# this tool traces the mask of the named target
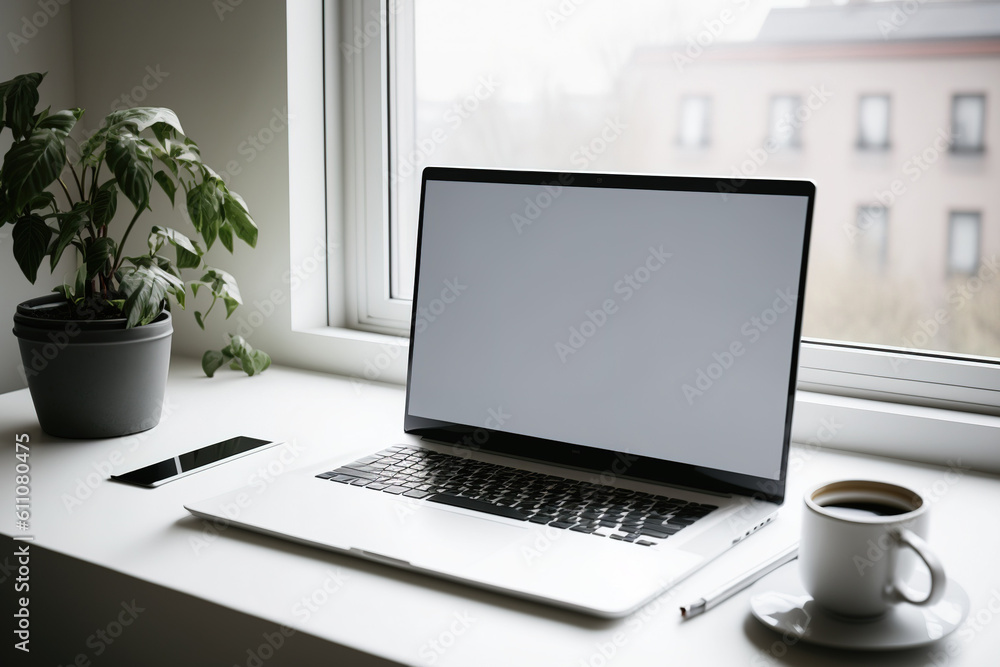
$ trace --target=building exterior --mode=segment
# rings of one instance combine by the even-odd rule
[[[771,10],[754,42],[724,42],[726,28],[738,19],[738,3],[677,46],[640,48],[620,75],[620,94],[630,128],[620,141],[631,171],[747,177],[808,178],[818,184],[804,336],[1000,357],[1000,86],[1000,2],[912,2],[815,4]]]

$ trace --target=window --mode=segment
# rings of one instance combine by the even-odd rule
[[[890,103],[888,95],[864,95],[859,98],[858,133],[858,148],[872,150],[884,150],[889,148],[890,142],[889,135]]]
[[[802,124],[796,116],[803,108],[801,97],[789,95],[772,96],[769,120],[769,138],[778,148],[798,148],[800,144],[800,131]]]
[[[959,153],[966,152],[976,153],[984,151],[985,99],[985,95],[979,94],[962,94],[953,96],[952,107],[952,150]]]
[[[951,168],[947,153],[982,145],[987,112],[984,94],[954,96],[951,123],[926,112],[953,94],[948,88],[957,77],[984,88],[1000,77],[1000,55],[967,56],[965,37],[952,31],[933,35],[940,47],[934,56],[900,48],[904,30],[887,40],[870,36],[885,7],[855,2],[848,7],[767,1],[754,4],[756,14],[728,22],[722,35],[700,32],[719,17],[716,3],[686,1],[593,0],[585,4],[527,0],[422,0],[418,3],[345,0],[347,17],[335,51],[352,46],[344,77],[355,102],[345,104],[346,264],[348,326],[407,335],[421,168],[430,165],[532,169],[725,174],[737,177],[808,178],[819,184],[803,330],[802,383],[810,388],[848,387],[895,397],[956,390],[963,405],[1000,406],[1000,325],[995,316],[1000,280],[986,276],[939,335],[915,346],[913,332],[931,314],[954,307],[948,299],[957,266],[968,267],[968,222],[950,223],[943,210],[979,210],[975,241],[982,274],[987,259],[1000,254],[1000,215],[992,215],[988,174]],[[921,6],[930,26],[969,22],[971,2]],[[865,149],[883,150],[890,145],[910,161],[856,163],[844,146],[853,139]],[[903,349],[926,354],[899,367],[891,361]],[[666,146],[708,146],[712,151],[665,150]],[[888,209],[892,209],[892,253],[888,247]],[[893,82],[893,92],[873,94],[886,80]],[[929,61],[942,76],[924,77]],[[833,13],[842,22],[835,35],[830,28]],[[677,110],[676,122],[663,122],[670,109]],[[942,251],[942,243],[953,237],[954,250]]]
[[[679,119],[678,145],[682,147],[691,147],[695,148],[706,147],[710,144],[710,121],[711,99],[706,96],[685,96],[681,100]]]
[[[854,238],[857,242],[859,258],[865,269],[876,271],[881,270],[886,262],[886,252],[888,220],[888,210],[883,205],[867,205],[858,207],[856,222],[856,233]]]
[[[952,212],[949,217],[948,240],[948,272],[952,274],[974,274],[978,268],[980,261],[980,239],[981,215],[977,212]]]

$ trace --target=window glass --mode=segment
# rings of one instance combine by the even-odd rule
[[[979,266],[979,248],[980,214],[972,212],[951,212],[949,226],[948,268],[951,273],[973,274]]]
[[[889,147],[889,98],[885,95],[865,95],[860,98],[859,105],[859,147],[867,149],[881,149]]]
[[[985,97],[981,95],[955,95],[953,105],[953,146],[956,151],[981,151],[984,146],[983,134],[985,109]]]
[[[858,256],[864,268],[871,271],[879,271],[884,267],[886,260],[886,250],[888,231],[888,211],[886,207],[879,205],[859,206],[856,224],[857,230],[854,237],[858,250]]]
[[[769,138],[779,148],[796,147],[800,146],[799,131],[802,125],[796,122],[796,114],[802,107],[801,97],[786,95],[772,97],[769,128]]]
[[[688,96],[681,99],[679,137],[678,142],[680,146],[691,147],[704,147],[709,145],[710,99],[704,96]]]
[[[1000,40],[995,2],[916,3],[916,14],[900,24],[896,2],[811,3],[775,0],[588,0],[423,0],[400,5],[412,14],[412,49],[395,70],[411,80],[394,101],[410,108],[394,137],[412,136],[404,152],[416,175],[426,165],[810,179],[818,188],[803,327],[804,337],[904,348],[922,322],[943,310],[947,321],[922,349],[1000,357],[1000,179],[1000,161],[983,147],[986,127],[999,121],[987,98],[1000,94],[1000,53],[969,51],[972,40]],[[416,231],[419,176],[398,179],[392,194],[397,205],[391,223],[402,240],[393,252],[412,253]],[[950,211],[977,211],[980,215],[973,245],[969,222],[950,223]],[[402,270],[398,295],[412,294],[412,276]],[[976,279],[962,299],[952,298],[961,280]],[[857,149],[859,145],[881,148],[871,155]]]

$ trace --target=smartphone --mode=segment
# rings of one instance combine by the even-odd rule
[[[238,436],[196,449],[150,465],[118,475],[112,475],[109,479],[147,488],[153,488],[195,472],[209,468],[224,462],[279,443],[275,441],[264,440],[245,436]]]

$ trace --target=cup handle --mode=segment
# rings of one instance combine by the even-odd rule
[[[896,531],[896,537],[901,545],[910,547],[920,558],[928,568],[931,578],[930,590],[923,599],[914,598],[912,589],[897,580],[893,585],[892,597],[897,601],[904,601],[914,605],[926,605],[935,603],[941,599],[944,594],[947,581],[943,566],[924,540],[913,532],[905,528],[901,528]]]

